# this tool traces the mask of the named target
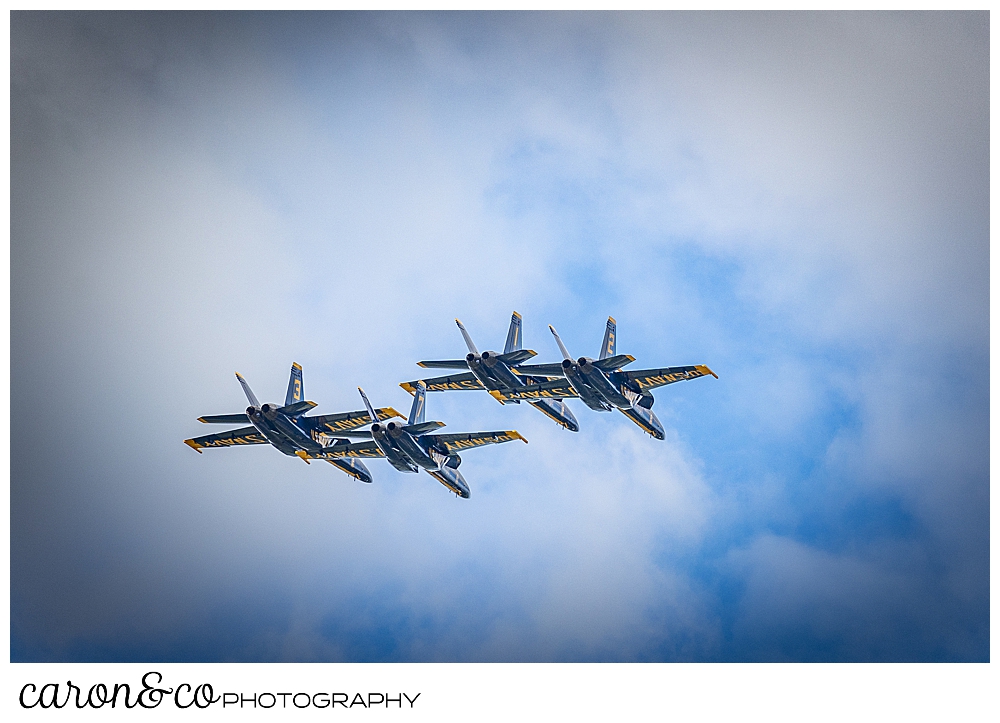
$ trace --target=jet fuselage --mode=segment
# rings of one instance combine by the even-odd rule
[[[602,371],[593,365],[593,359],[582,357],[576,361],[567,359],[562,362],[562,367],[566,377],[573,389],[587,406],[596,411],[610,411],[614,408],[626,408],[631,407],[631,403],[614,384],[612,384]]]
[[[616,408],[628,417],[645,431],[657,439],[662,440],[666,437],[662,425],[650,408],[634,403],[624,392],[628,388],[626,380],[615,372],[610,373],[611,378],[593,364],[593,359],[582,357],[575,362],[567,359],[561,363],[567,380],[585,404],[596,411],[610,411]],[[635,392],[632,397],[638,397]]]
[[[441,455],[437,458],[422,444],[419,436],[415,436],[403,429],[399,423],[393,421],[386,424],[372,424],[371,429],[373,439],[378,447],[393,467],[400,471],[417,473],[421,467],[460,496],[467,499],[470,495],[470,490],[462,474],[455,468],[443,463],[447,453]]]
[[[265,404],[258,408],[251,406],[246,409],[246,413],[252,425],[260,431],[271,444],[287,455],[295,455],[297,450],[316,451],[323,449],[321,444],[312,439],[310,435],[299,427],[286,415],[277,411],[277,405]]]

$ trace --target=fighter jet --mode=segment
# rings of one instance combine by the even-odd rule
[[[469,498],[470,492],[467,482],[458,470],[461,460],[458,451],[486,445],[511,441],[517,439],[527,442],[517,431],[506,431],[453,434],[437,434],[432,431],[446,425],[438,421],[424,421],[426,385],[417,381],[412,407],[405,425],[394,421],[373,423],[369,430],[350,430],[339,434],[350,437],[368,437],[367,441],[350,443],[346,440],[340,440],[316,453],[310,452],[309,457],[325,459],[338,458],[385,458],[400,472],[417,473],[421,467],[459,497]],[[372,407],[364,391],[358,387],[366,408],[374,418]]]
[[[502,404],[520,402],[520,398],[505,394],[520,389],[527,384],[546,382],[546,377],[520,377],[515,373],[519,366],[536,355],[533,350],[521,350],[521,315],[514,311],[512,316],[503,354],[490,351],[479,352],[462,323],[456,318],[456,322],[470,351],[463,360],[421,361],[418,365],[427,368],[442,368],[465,369],[470,370],[462,373],[401,383],[400,386],[413,395],[418,381],[425,382],[428,391],[461,390],[486,390]],[[558,399],[528,399],[529,403],[563,427],[575,432],[579,430],[578,422],[566,403]]]
[[[609,316],[599,359],[584,357],[574,360],[553,327],[548,326],[565,359],[559,364],[525,365],[517,368],[515,373],[540,377],[564,377],[527,385],[516,390],[503,392],[504,396],[513,399],[561,399],[577,397],[593,410],[606,411],[617,409],[641,428],[657,439],[664,440],[664,432],[661,424],[651,409],[655,400],[649,390],[668,384],[709,375],[719,377],[705,365],[672,367],[634,371],[621,371],[622,367],[634,361],[632,355],[616,355],[616,321]]]
[[[293,362],[284,405],[260,404],[246,381],[240,374],[236,374],[250,404],[243,413],[200,417],[198,421],[211,424],[251,424],[231,431],[188,439],[184,443],[201,453],[202,448],[260,444],[270,444],[288,456],[297,456],[307,462],[328,445],[334,443],[337,434],[352,430],[371,422],[376,418],[372,410],[309,417],[302,415],[317,405],[313,401],[303,401],[302,366]],[[372,481],[371,474],[362,462],[354,459],[330,457],[325,460],[353,477],[367,483]],[[376,411],[378,421],[403,416],[389,406]]]

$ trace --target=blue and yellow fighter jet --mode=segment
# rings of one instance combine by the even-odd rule
[[[337,435],[369,423],[375,419],[375,412],[369,410],[309,417],[302,415],[317,405],[313,401],[303,401],[302,366],[293,362],[284,405],[260,404],[246,381],[240,374],[236,374],[250,404],[243,413],[200,417],[198,421],[211,424],[252,424],[230,431],[188,439],[184,442],[200,453],[203,448],[264,444],[271,444],[286,455],[297,456],[307,462],[328,445],[333,443]],[[371,474],[362,462],[355,459],[324,457],[327,461],[353,477],[367,483],[372,483]],[[403,416],[390,407],[377,410],[378,421]]]
[[[345,458],[352,461],[356,458],[386,458],[394,468],[402,472],[416,473],[422,468],[461,498],[469,498],[470,492],[467,482],[457,468],[462,463],[458,451],[490,444],[502,443],[518,439],[528,443],[517,431],[505,431],[450,434],[438,434],[430,432],[446,425],[438,421],[424,421],[426,386],[419,381],[415,387],[413,404],[405,425],[394,421],[373,423],[369,430],[351,430],[339,433],[338,436],[367,437],[367,441],[351,443],[347,440],[340,440],[316,453],[310,452],[309,457],[324,459]],[[373,416],[372,407],[363,390],[358,388],[368,412]]]
[[[665,385],[709,375],[719,377],[705,365],[672,367],[634,371],[621,371],[622,367],[634,361],[632,355],[616,355],[616,321],[609,316],[599,359],[584,357],[574,360],[553,327],[549,327],[564,358],[560,364],[526,365],[516,369],[516,373],[538,377],[562,377],[528,385],[503,393],[505,397],[524,400],[579,398],[590,408],[597,411],[610,411],[616,408],[645,431],[660,440],[664,439],[664,432],[661,424],[651,409],[655,400],[649,390]]]
[[[518,376],[519,366],[536,355],[533,350],[521,350],[521,315],[514,310],[511,320],[503,354],[492,351],[479,352],[462,323],[456,318],[456,322],[470,351],[463,360],[421,361],[418,365],[427,368],[448,368],[469,370],[462,373],[401,383],[400,386],[413,395],[417,384],[421,380],[429,391],[462,390],[486,390],[502,404],[520,402],[520,398],[507,394],[522,388],[527,384],[546,382],[547,378],[541,375],[537,378]],[[566,403],[559,399],[526,399],[530,404],[548,416],[561,426],[575,432],[579,430],[578,422]]]

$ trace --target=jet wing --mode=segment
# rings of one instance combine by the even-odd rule
[[[198,418],[199,422],[214,424],[247,424],[250,420],[244,412],[239,414],[217,415],[208,415]]]
[[[467,373],[450,375],[428,379],[401,383],[400,386],[412,395],[415,394],[417,381],[423,381],[427,387],[427,391],[462,390],[481,390],[485,389],[481,382],[470,372]]]
[[[372,423],[371,417],[366,410],[300,418],[296,421],[305,428],[312,429],[333,435],[345,430],[349,430]],[[379,408],[376,412],[380,422],[393,417],[399,417],[405,419],[405,417],[392,408]]]
[[[541,383],[524,385],[515,389],[510,389],[497,392],[504,400],[561,399],[574,398],[578,396],[566,378],[555,378]]]
[[[551,364],[523,365],[511,369],[517,374],[522,375],[552,377],[561,377],[565,375],[561,363],[553,363]]]
[[[467,369],[469,368],[468,364],[464,358],[459,360],[422,361],[416,363],[421,367],[430,368]]]
[[[332,457],[350,457],[373,458],[381,458],[385,456],[372,439],[367,441],[332,445],[323,449],[321,452],[309,453],[308,456],[313,459],[320,459]]]
[[[193,439],[184,440],[185,443],[200,453],[201,448],[212,447],[223,447],[244,445],[267,444],[267,440],[254,426],[250,426],[226,432],[198,437]]]
[[[511,441],[518,439],[527,442],[516,430],[504,431],[451,434],[433,434],[423,435],[421,439],[426,440],[446,448],[449,453],[491,444],[496,444]]]
[[[704,376],[711,375],[718,378],[716,374],[706,366],[702,365],[695,366],[684,366],[621,372],[628,379],[636,381],[642,390],[646,390],[681,381],[698,378]]]

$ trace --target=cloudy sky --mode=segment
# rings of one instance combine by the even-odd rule
[[[989,658],[988,14],[793,14],[12,14],[11,23],[11,660],[24,661],[981,661]],[[473,497],[460,501],[428,475],[400,475],[382,460],[369,463],[376,482],[365,486],[326,464],[305,465],[268,447],[193,452],[181,440],[208,431],[197,416],[241,411],[247,404],[232,372],[242,372],[262,400],[282,401],[291,361],[303,364],[306,395],[322,414],[359,408],[358,385],[377,403],[406,411],[410,397],[396,385],[419,375],[415,360],[464,355],[454,317],[462,319],[480,348],[501,349],[511,311],[523,313],[525,342],[545,362],[559,359],[545,324],[555,324],[573,355],[597,355],[607,315],[618,319],[618,351],[636,356],[636,368],[705,363],[720,375],[659,389],[655,409],[668,435],[653,441],[620,414],[599,414],[571,401],[583,430],[567,433],[527,405],[502,407],[484,393],[433,394],[427,412],[453,430],[517,429],[531,442],[472,450],[462,464]]]

